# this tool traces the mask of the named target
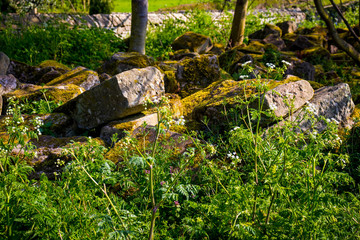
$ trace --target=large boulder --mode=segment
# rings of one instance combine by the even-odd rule
[[[210,85],[206,88],[191,95],[183,99],[182,102],[185,118],[189,120],[194,120],[200,122],[206,117],[209,121],[210,124],[225,125],[227,120],[223,113],[225,108],[227,112],[231,112],[230,109],[239,109],[240,103],[239,99],[244,99],[244,93],[248,98],[257,92],[255,85],[256,85],[256,79],[250,79],[241,81],[227,80],[215,82]],[[282,81],[278,81],[263,79],[260,82],[270,89],[272,89],[278,86],[293,81],[290,79]]]
[[[253,33],[249,35],[249,39],[262,39],[266,38],[269,34],[273,34],[277,37],[281,37],[282,35],[282,30],[277,26],[269,24],[266,24],[264,28]]]
[[[320,120],[320,117],[324,117],[328,120],[326,121],[319,121],[314,125],[309,118],[304,117],[307,112],[302,110],[299,110],[290,116],[285,120],[296,121],[300,119],[302,120],[298,123],[296,123],[297,126],[295,130],[304,132],[309,130],[311,131],[315,130],[319,132],[323,131],[327,127],[327,121],[334,121],[343,127],[347,127],[351,125],[350,117],[354,110],[355,106],[352,100],[351,95],[349,84],[341,83],[334,86],[327,86],[319,89],[315,91],[314,97],[307,103],[307,107],[310,114],[316,119]]]
[[[0,75],[0,96],[8,93],[16,89],[17,85],[17,81],[15,77],[14,76],[10,74],[11,75]]]
[[[8,93],[3,95],[4,102],[5,102],[4,106],[2,110],[3,114],[6,110],[7,104],[9,98],[15,98],[21,100],[27,99],[28,102],[37,101],[44,98],[44,93],[47,99],[55,101],[57,103],[61,102],[64,103],[76,97],[85,91],[83,88],[72,84],[69,84],[65,86],[41,86],[30,84],[20,84],[17,89]]]
[[[278,26],[282,31],[282,35],[289,34],[287,33],[292,33],[296,32],[297,28],[297,26],[296,22],[292,21],[283,21],[285,22],[277,23],[276,26]]]
[[[212,46],[213,46],[210,38],[206,36],[197,33],[191,32],[186,32],[186,33],[179,37],[175,39],[171,46],[173,50],[187,49],[191,51],[192,52],[196,52],[201,54],[206,53],[211,50]]]
[[[103,82],[99,85],[85,92],[74,99],[56,109],[55,112],[63,112],[70,115],[76,122],[79,128],[86,129],[91,129],[100,125],[138,113],[144,110],[144,104],[147,98],[163,95],[165,91],[164,86],[163,74],[156,67],[149,67],[141,69],[133,69],[116,75],[110,79]]]
[[[216,55],[205,54],[200,56],[193,59],[185,59],[179,62],[175,76],[177,81],[180,86],[180,95],[183,97],[187,96],[208,86],[212,83],[219,80],[221,71],[218,59]]]
[[[314,81],[315,79],[315,68],[311,63],[300,60],[296,60],[292,61],[290,67],[289,65],[285,73],[285,75],[294,75],[306,80]]]
[[[5,75],[7,72],[8,66],[9,68],[10,60],[7,55],[2,52],[0,52],[0,76],[3,75]]]
[[[135,68],[144,68],[146,67],[155,65],[155,62],[153,58],[136,52],[119,52],[117,53],[116,53],[98,69],[99,74],[100,73],[106,73],[112,76]]]
[[[102,139],[109,145],[113,144],[112,143],[112,136],[116,133],[119,139],[120,139],[126,136],[126,132],[132,133],[135,129],[145,124],[150,126],[154,126],[158,124],[158,122],[157,113],[153,113],[149,115],[142,115],[134,116],[121,120],[111,122],[101,128],[100,137]]]
[[[100,84],[100,80],[98,75],[97,72],[87,69],[83,67],[76,67],[76,68],[54,79],[46,84],[46,86],[64,86],[69,84],[73,84],[81,87],[85,89],[86,90],[88,90],[94,87],[99,84]]]
[[[31,66],[27,64],[15,60],[11,60],[7,72],[7,74],[11,74],[17,79],[21,82],[26,83],[30,83],[34,84],[36,82],[32,81],[37,78],[35,77],[41,69],[37,67]]]
[[[47,83],[71,70],[71,69],[64,65],[56,61],[52,60],[46,60],[42,62],[37,66],[37,70],[40,69],[35,75],[32,80],[30,78],[28,82],[34,83],[39,85]]]
[[[309,82],[304,80],[299,81],[286,83],[278,86],[262,95],[261,100],[263,104],[262,109],[264,110],[271,109],[276,117],[284,117],[288,115],[292,111],[294,112],[300,108],[308,101],[314,96],[314,91],[312,87]],[[259,105],[255,104],[255,107]]]

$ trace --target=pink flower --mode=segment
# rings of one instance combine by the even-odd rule
[[[146,175],[147,174],[150,174],[150,170],[145,170]]]
[[[176,206],[180,205],[178,201],[174,201],[175,206]]]
[[[164,183],[165,185],[165,181],[161,181],[160,183],[162,187]]]

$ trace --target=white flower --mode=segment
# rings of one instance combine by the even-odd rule
[[[229,131],[231,132],[235,131],[241,127],[235,126],[237,127],[235,127],[231,130]]]
[[[239,157],[236,152],[231,152],[233,153],[229,152],[227,155],[230,159],[235,160],[239,160]]]
[[[281,62],[288,66],[289,66],[293,65],[291,63],[284,60],[281,61]]]
[[[274,111],[277,109],[277,108],[276,104],[272,103],[270,103],[269,106],[270,109]]]
[[[266,66],[271,69],[274,69],[276,66],[272,63],[266,63]]]
[[[314,115],[318,114],[318,112],[315,105],[307,101],[306,104],[307,102],[307,107],[310,113],[314,114]]]
[[[248,61],[244,63],[240,66],[245,67],[247,65],[252,63],[252,61]]]
[[[241,75],[240,74],[239,79],[248,79],[249,77],[249,75]]]

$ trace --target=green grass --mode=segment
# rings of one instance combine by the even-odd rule
[[[149,0],[149,12],[157,11],[161,8],[173,7],[176,6],[184,4],[198,3],[200,1],[196,0]],[[129,0],[114,0],[114,12],[131,12],[131,1]]]

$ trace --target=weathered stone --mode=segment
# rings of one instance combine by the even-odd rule
[[[26,99],[30,102],[33,101],[37,101],[44,98],[44,93],[48,99],[53,100],[56,102],[60,102],[65,103],[70,100],[81,94],[81,93],[85,91],[83,88],[72,84],[65,86],[44,86],[44,87],[36,85],[28,84],[21,84],[16,90],[3,95],[6,104],[7,103],[7,99],[11,97],[19,99]],[[6,106],[2,111],[3,113],[6,109]]]
[[[2,75],[6,75],[10,62],[10,60],[7,55],[2,52],[0,52],[0,76]]]
[[[286,48],[286,44],[285,44],[284,40],[283,40],[279,37],[273,34],[270,34],[266,36],[267,37],[263,39],[263,43],[264,42],[268,44],[272,44],[278,48],[276,49],[280,51],[285,49]]]
[[[37,66],[41,68],[45,68],[49,67],[53,69],[57,70],[62,73],[65,73],[71,70],[70,68],[65,65],[58,62],[54,60],[46,60],[42,62]]]
[[[284,21],[286,22],[277,23],[276,26],[278,26],[282,31],[282,35],[289,34],[287,33],[292,33],[296,32],[297,28],[297,26],[296,22],[292,21]]]
[[[86,90],[88,90],[100,84],[100,80],[98,76],[97,72],[87,69],[83,67],[76,67],[76,68],[47,83],[46,86],[64,86],[69,84],[73,84],[81,87],[85,89]]]
[[[334,86],[327,86],[319,89],[315,91],[314,97],[310,100],[307,106],[311,114],[317,119],[324,117],[331,121],[336,121],[340,126],[345,127],[349,126],[349,120],[351,115],[354,110],[355,106],[351,98],[351,94],[350,89],[348,84],[344,83],[339,84]],[[313,125],[310,120],[304,117],[306,111],[299,110],[285,120],[290,121],[294,121],[297,119],[303,119],[298,123],[295,124],[298,126],[295,130],[304,132],[310,130],[310,131],[315,130],[319,132],[323,131],[327,126],[327,121],[320,121]]]
[[[214,43],[214,44],[209,53],[216,54],[216,55],[220,55],[225,52],[225,46],[221,44],[217,43]]]
[[[135,68],[144,68],[150,66],[154,66],[155,62],[153,58],[136,52],[119,52],[117,53],[116,53],[98,69],[99,74],[100,73],[106,73],[112,76]]]
[[[148,67],[141,69],[133,69],[116,75],[110,79],[91,89],[78,96],[78,97],[56,109],[55,112],[63,112],[70,115],[76,122],[79,128],[86,129],[91,129],[105,123],[141,112],[144,108],[145,99],[155,96],[159,96],[165,93],[163,75],[156,67]]]
[[[206,53],[212,48],[212,43],[210,38],[206,36],[192,32],[188,32],[175,39],[171,46],[173,50],[188,49],[192,52],[196,52],[201,54]]]
[[[191,119],[200,122],[206,117],[210,122],[210,124],[224,125],[226,122],[226,118],[223,113],[225,107],[228,113],[230,109],[235,108],[239,110],[239,99],[244,99],[244,93],[248,99],[257,92],[255,86],[256,80],[254,79],[240,81],[228,80],[215,82],[206,88],[191,95],[183,99],[182,100],[184,111],[184,115],[187,119]],[[282,81],[278,81],[263,79],[260,81],[270,89],[272,89],[282,84],[283,84],[293,81],[290,79]],[[226,100],[226,104],[224,107],[224,100]]]
[[[280,85],[269,91],[264,94],[261,98],[263,105],[262,109],[265,110],[269,109],[273,110],[275,117],[284,117],[288,115],[290,111],[294,112],[300,108],[308,101],[314,96],[314,91],[309,82],[304,80],[299,80],[301,81],[292,82]],[[258,105],[254,105],[253,107]]]
[[[139,127],[133,131],[132,136],[134,138],[139,142],[138,148],[140,151],[144,151],[150,147],[152,147],[156,138],[158,143],[157,147],[158,151],[160,151],[164,154],[168,154],[173,156],[171,159],[178,158],[190,147],[194,146],[193,140],[180,133],[175,132],[171,131],[165,130],[165,134],[160,134],[158,140],[156,136],[157,135],[156,130],[152,127],[148,126],[146,127]],[[132,145],[127,143],[126,139],[118,141],[113,148],[106,154],[106,158],[116,163],[124,160],[125,153],[136,151],[136,148]],[[200,157],[196,159],[202,159]]]
[[[16,89],[17,85],[17,81],[15,77],[14,76],[10,74],[11,75],[0,75],[0,96],[8,93]]]
[[[249,35],[249,39],[262,39],[266,38],[269,34],[273,34],[277,37],[281,37],[282,35],[282,30],[277,26],[269,24],[266,24],[264,28],[253,33]]]
[[[289,50],[294,51],[305,50],[303,49],[311,48],[315,46],[315,43],[313,42],[307,37],[303,35],[299,35],[293,43],[289,46]]]
[[[288,67],[285,73],[285,75],[294,75],[306,80],[314,81],[315,79],[315,69],[313,65],[307,62],[302,61],[297,60],[299,61],[292,61],[292,65]]]
[[[112,136],[117,133],[118,139],[120,139],[126,136],[125,130],[131,134],[137,128],[143,125],[144,124],[148,125],[153,126],[157,125],[158,123],[157,113],[153,113],[149,115],[139,115],[128,118],[122,120],[110,122],[110,123],[101,128],[100,137],[102,139],[109,145],[113,144],[112,143]]]
[[[61,76],[61,75],[66,73],[71,70],[71,69],[64,65],[53,60],[47,60],[42,62],[37,66],[35,70],[36,74],[25,82],[37,84],[38,85],[45,84],[51,81],[56,78]]]
[[[170,59],[173,60],[181,60],[185,58],[193,58],[201,56],[199,54],[195,52],[191,52],[187,49],[180,49],[182,50],[178,50],[174,52],[174,53],[170,55]]]
[[[329,60],[331,55],[330,54],[328,50],[322,47],[317,46],[317,47],[310,48],[302,50],[300,53],[303,58],[310,59],[315,59],[324,61]]]
[[[184,97],[189,95],[197,91],[206,87],[212,83],[220,79],[220,68],[218,59],[216,55],[202,55],[193,59],[185,59],[179,63],[176,73],[176,78],[180,85],[180,96]]]
[[[7,72],[7,74],[11,74],[17,79],[21,82],[26,83],[35,83],[33,80],[36,75],[41,69],[41,68],[28,65],[24,63],[13,60],[11,60]]]
[[[72,160],[72,156],[63,154],[63,147],[70,147],[73,142],[80,144],[85,144],[89,141],[87,137],[79,136],[75,136],[62,138],[58,138],[51,136],[46,135],[42,135],[37,139],[31,140],[31,144],[35,146],[35,149],[32,150],[32,152],[36,153],[35,157],[31,159],[29,163],[33,166],[34,172],[30,174],[30,178],[37,179],[42,175],[40,174],[45,174],[50,179],[54,179],[56,174],[62,172],[64,165],[60,164],[61,161],[64,164]],[[101,139],[96,139],[100,144],[104,145]]]

